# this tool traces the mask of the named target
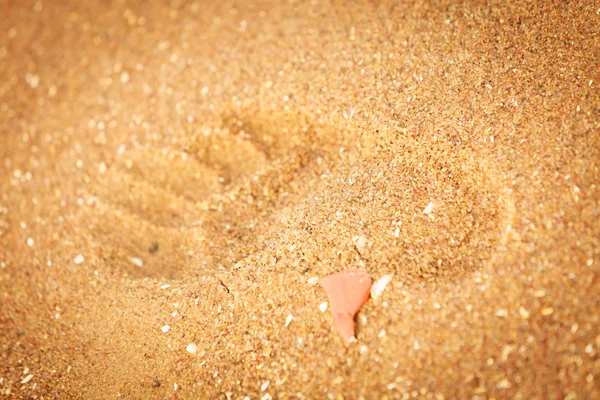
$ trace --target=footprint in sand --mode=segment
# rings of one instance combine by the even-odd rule
[[[484,166],[469,163],[469,158],[456,154],[439,155],[423,152],[422,145],[406,136],[400,138],[403,151],[392,150],[388,165],[382,166],[357,157],[354,161],[345,160],[345,169],[359,177],[367,170],[375,177],[369,181],[354,181],[341,191],[333,192],[325,187],[315,189],[314,183],[334,162],[321,160],[320,150],[335,143],[323,141],[309,119],[294,114],[248,113],[225,114],[218,126],[206,127],[190,137],[181,148],[133,147],[122,153],[104,174],[98,176],[94,194],[98,199],[94,212],[100,214],[102,222],[94,226],[93,231],[99,244],[99,255],[113,271],[133,277],[177,278],[210,274],[228,269],[238,261],[258,251],[268,238],[273,246],[289,247],[284,235],[277,235],[283,229],[303,233],[295,239],[304,242],[304,253],[320,254],[320,262],[346,266],[368,263],[368,251],[347,249],[348,238],[335,232],[347,230],[370,239],[370,248],[386,255],[385,264],[377,266],[378,272],[395,274],[410,279],[439,279],[475,270],[492,257],[496,247],[506,241],[506,228],[511,222],[510,202],[505,193],[500,193],[493,181],[493,172],[472,174]],[[305,215],[296,226],[283,226],[277,216],[278,211],[292,206]],[[360,205],[377,198],[382,202],[376,220],[363,219]],[[352,210],[343,227],[321,222],[335,217],[334,207],[340,210]],[[315,208],[310,199],[320,191],[327,194],[327,206]],[[324,251],[320,250],[318,238],[328,237],[331,245]],[[308,267],[292,261],[290,269],[297,265],[301,272]],[[314,227],[308,232],[304,226]]]
[[[173,279],[189,274],[194,275],[212,273],[244,257],[254,249],[257,240],[267,227],[270,215],[293,202],[304,175],[314,174],[319,146],[313,129],[307,119],[289,113],[278,116],[273,124],[271,115],[243,114],[224,114],[221,126],[210,127],[191,137],[183,148],[129,148],[121,153],[103,175],[99,173],[93,194],[98,198],[93,212],[101,215],[101,222],[92,227],[99,244],[99,254],[113,270],[134,277],[161,277]]]

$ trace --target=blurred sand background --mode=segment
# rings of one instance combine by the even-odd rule
[[[190,2],[1,0],[0,29],[0,397],[20,399],[218,399],[269,398],[600,399],[600,227],[600,3],[589,1],[370,1]],[[317,307],[327,298],[314,279],[351,267],[363,267],[375,280],[386,274],[394,276],[380,298],[367,302],[358,315],[357,343],[344,348],[328,315]],[[196,355],[185,350],[194,342]]]

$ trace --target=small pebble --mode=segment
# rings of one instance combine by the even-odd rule
[[[519,309],[519,313],[522,319],[528,319],[530,314],[524,307],[520,307]]]
[[[262,390],[260,391],[265,391],[269,386],[270,382],[268,379],[267,381],[263,382],[260,388]]]
[[[39,76],[35,74],[29,73],[27,73],[25,77],[25,79],[29,86],[34,89],[38,87],[40,80]]]
[[[169,331],[170,330],[170,326],[169,325],[165,325],[161,328],[162,332],[164,332],[165,333]]]
[[[507,389],[511,388],[512,385],[511,384],[507,378],[505,378],[500,381],[496,384],[497,389]]]
[[[189,353],[195,355],[197,352],[198,348],[196,344],[195,343],[191,343],[187,345],[186,350]]]
[[[553,312],[553,308],[551,307],[544,307],[546,308],[542,308],[541,313],[544,316],[548,316],[552,314]]]
[[[34,239],[30,238],[27,238],[27,244],[29,247],[33,247],[35,242],[34,243]]]
[[[364,236],[360,236],[356,241],[356,246],[359,251],[360,251],[364,250],[367,244],[367,240]]]
[[[78,265],[83,263],[85,260],[84,256],[80,254],[74,258],[74,263]]]
[[[507,345],[505,346],[504,347],[501,356],[502,361],[505,362],[508,360],[508,357],[512,351],[513,352],[518,346],[516,345]]]

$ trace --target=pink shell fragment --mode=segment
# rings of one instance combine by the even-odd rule
[[[354,317],[364,303],[368,300],[372,281],[371,277],[364,270],[354,269],[350,269],[320,279],[319,283],[323,288],[327,294],[330,305],[330,310],[337,328],[345,344],[349,344],[354,337],[354,332],[355,326]]]

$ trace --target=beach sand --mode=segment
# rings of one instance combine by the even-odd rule
[[[17,1],[0,1],[0,363],[0,397],[20,399],[360,399],[600,399],[600,87],[600,10],[595,2],[537,1],[265,2]],[[345,347],[328,313],[318,309],[327,296],[315,280],[349,268],[363,268],[375,281],[388,274],[393,278],[379,297],[368,301],[357,314],[357,342]]]

